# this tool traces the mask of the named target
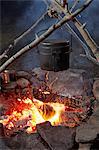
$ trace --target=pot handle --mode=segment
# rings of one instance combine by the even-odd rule
[[[48,28],[44,29],[43,29],[37,32],[37,35],[42,32],[48,30]],[[36,53],[40,54],[39,53],[39,48],[37,44],[37,48]]]

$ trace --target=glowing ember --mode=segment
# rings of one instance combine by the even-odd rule
[[[20,130],[24,130],[28,133],[32,133],[36,131],[36,125],[46,121],[49,121],[52,125],[56,126],[57,125],[63,125],[71,127],[73,127],[79,124],[81,116],[85,110],[82,107],[82,105],[78,106],[78,101],[74,108],[72,102],[71,104],[71,100],[75,102],[73,99],[65,98],[64,100],[59,97],[58,99],[56,96],[56,101],[54,102],[43,102],[34,98],[33,99],[27,98],[21,98],[16,95],[14,94],[16,93],[9,93],[7,94],[1,95],[0,99],[0,103],[5,106],[3,107],[6,109],[4,114],[0,117],[0,123],[4,124],[5,134],[8,135],[8,136]],[[45,91],[45,94],[49,94],[49,92]]]
[[[23,127],[28,126],[27,131],[29,133],[33,132],[35,129],[37,124],[41,123],[45,121],[50,121],[52,125],[56,125],[60,124],[61,120],[61,114],[64,110],[65,112],[65,108],[64,104],[56,103],[44,103],[36,99],[33,99],[33,101],[28,98],[24,100],[23,101],[19,99],[18,100],[20,105],[19,105],[15,108],[12,109],[14,110],[9,110],[9,112],[6,112],[6,118],[2,120],[0,120],[0,123],[4,123],[3,124],[8,130],[12,130],[14,128],[19,128],[21,129]]]

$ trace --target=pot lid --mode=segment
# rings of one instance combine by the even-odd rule
[[[69,45],[69,41],[60,40],[50,39],[51,40],[46,40],[41,43],[42,46],[65,46]]]

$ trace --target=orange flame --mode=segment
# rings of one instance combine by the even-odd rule
[[[12,112],[9,113],[11,114],[6,115],[6,118],[2,120],[0,120],[0,123],[3,123],[4,127],[5,125],[7,129],[10,130],[14,128],[16,128],[20,127],[20,128],[24,126],[28,126],[27,130],[25,130],[29,133],[33,132],[34,130],[35,132],[36,125],[43,122],[48,121],[50,121],[52,125],[56,125],[60,124],[61,120],[61,114],[64,110],[65,112],[65,108],[64,104],[56,103],[51,103],[53,102],[48,103],[44,103],[36,99],[33,99],[33,101],[30,99],[28,98],[24,100],[23,101],[19,99],[17,100],[23,104],[27,105],[29,107],[25,107],[21,106],[23,107],[18,106],[22,109],[21,110],[17,107],[20,110],[18,110],[14,108]]]

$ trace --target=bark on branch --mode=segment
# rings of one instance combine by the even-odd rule
[[[84,25],[80,23],[76,17],[74,17],[72,21],[74,22],[74,24],[82,36],[86,43],[90,48],[93,54],[96,58],[99,63],[99,56],[97,55],[98,51],[97,52],[98,47],[94,40],[92,38],[87,30],[88,29],[83,28],[86,26],[82,26]],[[63,8],[60,3],[56,0],[54,0],[57,7],[66,15],[71,15],[71,12]],[[91,0],[87,0],[91,3],[93,0],[89,1]],[[93,57],[92,61],[94,59]]]
[[[91,56],[90,51],[88,47],[80,38],[77,34],[71,27],[67,22],[65,25],[65,26],[69,33],[73,35],[74,38],[78,40],[85,51],[85,56],[84,54],[80,54],[80,56],[85,57],[86,57],[95,64],[99,66],[99,62],[95,61],[97,60]],[[60,17],[61,19],[61,16]]]
[[[44,33],[39,37],[32,42],[28,45],[23,48],[9,59],[0,67],[0,72],[4,71],[8,65],[9,65],[17,58],[23,54],[36,46],[45,39],[54,31],[70,20],[71,20],[79,14],[87,7],[88,7],[92,0],[87,0],[85,4],[80,8],[75,11],[75,12],[70,15],[65,16],[62,20],[57,23],[53,25]]]
[[[4,58],[8,58],[7,53],[15,47],[17,43],[21,40],[35,28],[41,21],[48,13],[47,9],[46,12],[43,13],[40,17],[41,18],[37,18],[39,19],[28,29],[24,32],[18,37],[15,39],[14,38],[13,44],[10,44],[6,50],[0,55],[0,60],[2,60]],[[47,6],[47,8],[48,8],[48,7]]]
[[[14,46],[24,37],[32,31],[38,24],[47,14],[48,12],[47,11],[43,14],[42,14],[40,18],[27,30],[21,35],[17,38],[14,40]]]
[[[75,0],[73,5],[70,10],[71,13],[73,10],[79,2],[79,0]]]

